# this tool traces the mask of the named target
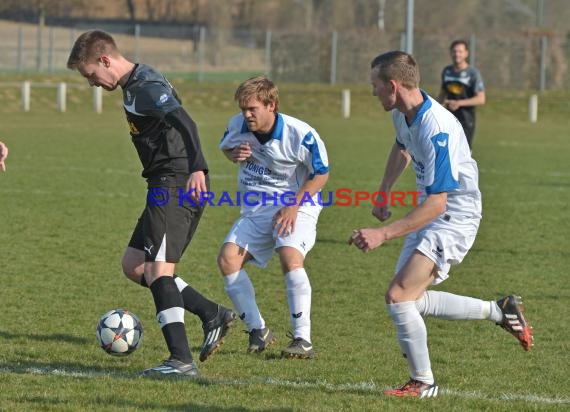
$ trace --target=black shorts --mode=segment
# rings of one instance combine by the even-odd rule
[[[460,122],[464,130],[467,140],[469,146],[471,149],[475,130],[475,114],[466,110],[461,110],[461,109],[453,113],[457,118]]]
[[[469,119],[462,122],[461,123],[463,127],[467,140],[469,146],[471,149],[473,140],[475,129],[475,120],[473,119]]]
[[[128,246],[145,252],[145,262],[162,261],[172,263],[178,263],[192,238],[200,220],[205,206],[195,206],[186,201],[179,202],[179,193],[185,193],[185,186],[167,187],[152,186],[149,181],[149,188],[147,194],[146,206],[141,215],[134,230]],[[206,181],[209,188],[208,177]]]

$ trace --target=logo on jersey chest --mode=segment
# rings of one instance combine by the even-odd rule
[[[414,164],[414,168],[416,172],[416,175],[417,179],[421,180],[424,178],[425,174],[425,165],[420,161],[416,160],[416,159],[412,153],[410,153],[410,155]]]
[[[262,175],[269,175],[272,173],[270,169],[264,166],[260,165],[248,160],[246,160],[245,169],[255,174]]]
[[[127,120],[129,127],[131,135],[135,136],[140,134],[139,130],[138,130],[133,122]]]

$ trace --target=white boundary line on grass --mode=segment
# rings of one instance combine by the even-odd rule
[[[210,385],[226,385],[243,386],[259,384],[264,385],[296,388],[319,389],[334,392],[357,392],[382,394],[387,387],[380,387],[371,381],[365,382],[335,384],[322,380],[312,382],[304,381],[291,381],[268,377],[256,379],[215,379],[203,378],[198,380]],[[460,391],[444,388],[440,388],[439,394],[454,396],[461,398],[496,401],[519,401],[543,404],[570,404],[570,398],[564,397],[552,398],[531,394],[526,395],[503,393],[496,396],[492,396],[479,392]],[[59,369],[52,369],[45,367],[25,367],[21,368],[5,367],[0,367],[0,373],[24,373],[36,375],[50,375],[81,378],[115,377],[122,378],[134,378],[131,374],[121,373]]]

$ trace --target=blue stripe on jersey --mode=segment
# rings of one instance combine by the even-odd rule
[[[277,113],[276,120],[276,124],[273,131],[271,138],[278,140],[281,140],[283,136],[284,122],[283,118],[282,117],[279,113]]]
[[[329,170],[328,166],[324,165],[319,150],[318,145],[316,140],[311,132],[309,132],[303,137],[302,145],[311,153],[312,157],[311,161],[314,174],[326,174]]]
[[[449,136],[447,133],[438,133],[431,138],[435,154],[434,177],[433,183],[425,188],[427,194],[447,192],[459,188],[459,182],[454,179],[451,171],[448,140]]]
[[[412,125],[420,119],[427,110],[431,108],[432,104],[426,92],[421,89],[420,90],[424,101],[419,109],[410,125],[411,126]]]
[[[283,135],[284,121],[282,117],[278,112],[276,118],[276,123],[272,133],[271,136],[272,139],[281,140]],[[250,131],[248,127],[247,122],[244,117],[244,119],[240,132],[242,134],[251,132]]]
[[[229,133],[229,129],[226,129],[220,141],[220,143],[224,140]]]

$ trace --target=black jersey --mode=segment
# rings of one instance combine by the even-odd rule
[[[143,167],[142,177],[148,178],[167,175],[186,175],[201,170],[207,173],[207,164],[201,150],[196,124],[182,107],[181,102],[174,89],[161,73],[149,66],[142,64],[137,64],[123,88],[123,103],[133,143],[137,151]]]
[[[448,65],[442,72],[441,78],[443,90],[446,92],[446,99],[452,100],[464,99],[473,97],[476,93],[484,91],[484,86],[482,78],[479,72],[475,67],[469,66],[465,70],[456,71],[452,65]],[[474,119],[475,113],[475,106],[468,106],[464,107],[460,107],[457,111],[453,112],[456,117],[461,121],[465,118]]]

